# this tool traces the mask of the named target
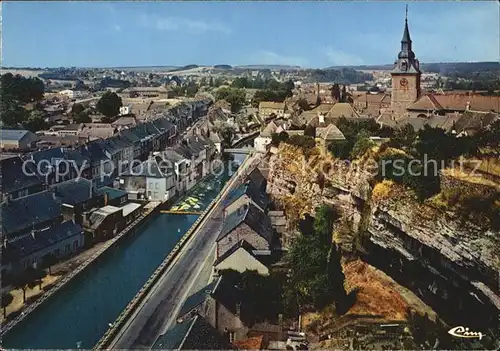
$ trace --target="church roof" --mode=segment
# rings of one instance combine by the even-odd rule
[[[442,110],[461,111],[465,111],[469,103],[469,109],[474,111],[493,112],[500,113],[500,97],[496,96],[469,95],[463,94],[447,94],[443,95],[439,94],[426,94],[409,107],[407,108],[410,110]]]
[[[335,103],[328,113],[327,116],[331,118],[339,118],[344,117],[349,119],[350,118],[357,118],[361,117],[359,115],[353,108],[350,103]]]
[[[340,140],[345,140],[345,137],[335,124],[330,124],[329,126],[321,128],[316,128],[316,136],[327,141]]]

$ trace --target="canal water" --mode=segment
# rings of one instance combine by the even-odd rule
[[[70,282],[48,301],[40,307],[3,337],[2,347],[10,349],[61,349],[76,348],[91,349],[126,306],[197,218],[198,215],[159,214],[154,218],[148,220],[136,233],[102,255],[98,260]],[[177,204],[197,202],[197,209],[203,210],[215,198],[230,177],[226,172],[222,175],[202,182],[192,189],[185,198],[179,200]],[[237,155],[236,159],[242,159],[244,155]]]

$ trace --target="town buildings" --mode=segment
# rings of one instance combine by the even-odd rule
[[[0,146],[2,150],[24,151],[32,149],[34,145],[38,139],[37,135],[29,131],[25,130],[16,130],[0,129]]]

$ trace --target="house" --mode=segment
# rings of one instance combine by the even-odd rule
[[[90,165],[89,178],[94,179],[100,178],[106,174],[112,174],[114,165],[111,160],[106,154],[98,141],[91,141],[78,148],[78,150],[82,156],[89,160]]]
[[[132,105],[126,105],[124,106],[120,106],[119,111],[120,116],[128,115],[132,113]]]
[[[29,131],[25,130],[0,129],[0,145],[1,149],[6,150],[15,150],[24,151],[32,149],[38,139],[37,135]]]
[[[0,160],[0,167],[2,180],[0,185],[2,197],[0,201],[5,201],[7,198],[14,199],[30,195],[43,190],[43,181],[36,175],[36,166],[31,163],[27,163],[18,156],[13,157]]]
[[[353,93],[353,106],[358,113],[374,118],[378,117],[383,110],[391,108],[391,95],[386,93],[377,93],[375,94],[366,92]]]
[[[229,282],[227,278],[222,276],[188,297],[181,308],[177,317],[177,326],[196,317],[202,319],[216,331],[223,339],[228,344],[234,341],[246,339],[248,327],[253,321],[253,311],[250,310],[244,300],[243,293],[235,286]]]
[[[222,255],[217,258],[213,265],[216,274],[221,271],[229,269],[242,273],[246,271],[256,271],[262,275],[268,275],[269,271],[261,257],[254,254],[255,248],[250,245],[244,240],[241,241],[232,246],[232,248],[227,251]]]
[[[159,87],[130,87],[123,90],[122,93],[124,96],[132,98],[140,97],[153,98],[153,97],[158,98],[168,98],[168,91],[165,87],[161,86]]]
[[[175,175],[176,194],[180,194],[192,188],[195,184],[195,179],[191,159],[189,155],[189,150],[181,146],[177,146],[176,148],[167,148],[161,155],[163,159],[167,160],[173,164],[174,171]]]
[[[110,124],[113,126],[119,129],[120,130],[124,128],[128,128],[133,127],[137,125],[137,119],[133,116],[122,116]]]
[[[281,120],[274,120],[269,123],[260,133],[258,137],[255,138],[254,143],[254,147],[257,152],[266,152],[269,144],[271,143],[273,134],[278,134],[288,129],[288,125],[285,121]]]
[[[177,136],[177,127],[171,122],[170,122],[168,118],[162,118],[158,118],[152,121],[153,126],[155,127],[159,136],[159,141],[158,150],[162,150],[168,146],[171,146],[175,144],[175,139]]]
[[[52,254],[57,258],[62,258],[79,252],[84,247],[84,237],[82,227],[72,221],[66,221],[56,225],[32,231],[20,237],[10,240],[5,240],[2,249],[2,276],[18,273],[30,267],[39,267],[43,264],[43,260],[46,255]]]
[[[185,138],[183,144],[191,151],[194,170],[195,170],[195,176],[196,182],[207,176],[210,170],[210,161],[211,161],[215,151],[215,144],[208,138],[202,135],[193,135]]]
[[[16,199],[8,199],[1,204],[2,217],[2,235],[9,240],[23,235],[32,231],[50,227],[61,222],[62,218],[61,205],[57,200],[54,194],[50,191],[44,191]]]
[[[276,243],[271,223],[268,216],[251,203],[248,203],[234,211],[224,215],[223,223],[223,227],[217,239],[217,258],[221,257],[225,253],[242,240],[248,242],[251,246],[255,248],[254,254],[265,255],[270,255]]]
[[[59,92],[59,94],[71,99],[83,98],[86,95],[84,91],[77,90],[73,89],[66,89],[68,90],[63,90]]]
[[[83,222],[83,213],[95,207],[102,206],[104,202],[104,197],[103,193],[98,192],[91,180],[83,178],[78,178],[53,185],[51,189],[55,197],[61,204],[61,211],[65,219],[72,220],[81,225]]]
[[[316,141],[319,145],[321,147],[326,151],[328,147],[332,142],[339,141],[343,141],[346,139],[342,132],[338,128],[334,123],[333,123],[325,127],[316,127]]]
[[[117,133],[118,129],[114,126],[110,124],[106,123],[86,123],[81,131],[77,132],[79,137],[86,138],[90,141],[98,139],[105,139],[110,137]]]
[[[116,136],[101,140],[98,140],[97,142],[107,158],[111,160],[114,170],[113,175],[119,174],[128,169],[129,166],[133,159],[134,151],[134,147],[133,143],[128,142],[128,140],[117,135]]]
[[[141,214],[142,205],[137,203],[131,202],[123,206],[121,206],[123,218],[124,220],[124,226],[127,226],[140,216]]]
[[[124,205],[128,200],[128,196],[127,192],[115,188],[104,186],[97,189],[98,194],[102,195],[104,206],[110,205],[119,207]]]
[[[70,124],[62,126],[53,127],[50,129],[58,134],[56,135],[63,136],[78,136],[80,132],[84,129],[85,125],[81,123],[77,124]]]
[[[167,201],[174,198],[176,194],[176,175],[174,171],[174,163],[166,160],[159,156],[151,156],[150,158],[127,172],[120,177],[120,186],[129,194],[129,198],[134,199],[146,199],[150,201]]]
[[[286,102],[279,102],[263,101],[259,103],[259,116],[264,120],[274,114],[275,116],[280,117],[285,117],[286,106]]]
[[[224,200],[223,203],[224,209],[227,213],[231,213],[246,204],[252,203],[255,206],[261,211],[264,212],[267,210],[268,205],[270,201],[268,196],[266,192],[259,188],[259,184],[254,184],[251,180],[247,180],[247,182],[239,186],[235,189],[230,192]]]
[[[123,208],[108,205],[101,208],[95,208],[83,214],[83,227],[86,232],[90,233],[94,241],[99,241],[111,238],[120,232],[125,226],[125,219],[123,215]]]

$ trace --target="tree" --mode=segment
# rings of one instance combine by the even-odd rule
[[[109,118],[116,117],[119,113],[119,109],[122,105],[122,100],[116,93],[107,91],[103,95],[98,102],[96,106],[99,112],[105,116]]]
[[[48,128],[49,124],[45,121],[45,117],[44,112],[36,110],[32,110],[28,119],[28,120],[22,123],[24,128],[33,132]]]
[[[338,219],[339,213],[327,205],[323,205],[316,210],[316,215],[313,226],[313,234],[300,236],[293,244],[287,256],[287,260],[290,270],[289,278],[285,286],[285,294],[287,303],[297,304],[299,307],[311,304],[316,308],[322,308],[333,300],[335,301],[339,312],[345,310],[347,296],[344,286],[344,276],[340,262],[340,255],[332,239],[332,223]]]
[[[26,301],[26,289],[28,288],[32,281],[32,277],[29,276],[29,272],[30,271],[26,270],[25,271],[12,277],[12,282],[14,287],[22,290],[23,292],[23,303],[27,302]]]
[[[331,94],[332,98],[339,102],[341,101],[341,92],[339,84],[336,83],[332,86],[331,90]]]
[[[49,253],[42,257],[42,263],[43,267],[48,268],[50,276],[52,274],[51,271],[51,267],[58,262],[57,258],[53,253]]]
[[[189,82],[187,86],[185,88],[185,92],[186,96],[190,97],[194,97],[198,91],[199,89],[195,82]]]
[[[25,272],[27,274],[29,282],[28,285],[30,288],[34,288],[37,284],[38,285],[40,290],[42,290],[42,285],[43,279],[46,275],[45,271],[39,268],[30,267],[29,266]]]
[[[5,95],[1,104],[0,105],[0,116],[2,121],[5,126],[16,127],[24,122],[28,119],[28,112],[16,101]]]
[[[75,116],[81,113],[85,110],[85,107],[82,105],[84,104],[76,103],[72,106],[72,111],[73,116]]]
[[[311,109],[307,100],[308,99],[302,98],[300,98],[297,102],[297,106],[299,107],[301,111],[307,111]]]
[[[74,119],[75,123],[91,123],[92,121],[91,117],[86,112],[82,112],[78,114],[77,114]]]
[[[217,100],[226,100],[231,106],[231,111],[234,113],[239,111],[246,101],[246,94],[244,89],[232,88],[228,87],[224,87],[217,90],[215,96]]]
[[[13,297],[11,293],[9,292],[2,292],[1,303],[2,305],[4,318],[6,318],[6,307],[7,307],[12,303],[13,299]]]
[[[232,140],[236,131],[235,130],[233,126],[225,122],[219,121],[215,121],[214,124],[212,131],[218,133],[222,138],[226,145],[231,145]]]
[[[354,159],[362,156],[367,150],[373,146],[373,142],[370,140],[368,132],[367,132],[363,130],[358,135],[351,151],[350,154],[351,159]]]

